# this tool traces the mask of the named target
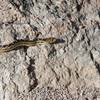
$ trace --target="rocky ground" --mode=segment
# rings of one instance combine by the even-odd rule
[[[0,0],[0,45],[6,45],[13,42],[13,41],[22,39],[25,40],[31,40],[35,39],[42,38],[54,37],[64,41],[55,44],[39,45],[33,47],[23,48],[17,50],[13,50],[9,52],[0,55],[0,100],[100,100],[100,0]]]

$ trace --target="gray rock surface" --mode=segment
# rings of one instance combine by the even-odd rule
[[[31,40],[39,38],[55,37],[56,38],[65,41],[60,43],[44,45],[39,45],[32,47],[27,48],[23,48],[16,50],[11,51],[0,55],[0,100],[100,100],[100,0],[0,0],[0,45],[6,45],[16,40],[23,39],[23,40],[27,39]]]

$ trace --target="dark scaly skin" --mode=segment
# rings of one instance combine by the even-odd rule
[[[55,43],[57,39],[52,37],[43,39],[31,40],[18,40],[10,44],[2,46],[1,48],[0,46],[0,54],[11,51],[19,47],[26,47],[39,45],[46,44],[51,44]]]

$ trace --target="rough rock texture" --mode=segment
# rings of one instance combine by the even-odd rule
[[[65,42],[61,43],[44,45],[40,45],[32,47],[15,50],[0,55],[0,100],[100,100],[100,0],[0,0],[0,45],[8,44],[16,40],[21,39],[27,39],[32,40],[38,38],[54,37],[62,40]]]

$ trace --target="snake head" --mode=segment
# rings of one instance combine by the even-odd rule
[[[56,42],[58,40],[56,38],[52,37],[48,38],[45,40],[45,41],[50,44],[52,44]]]

